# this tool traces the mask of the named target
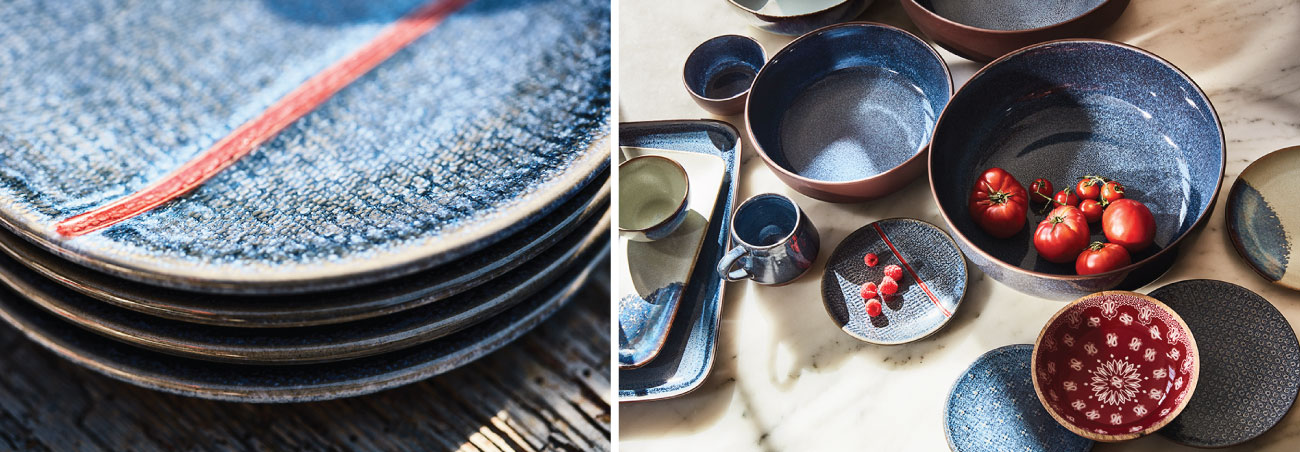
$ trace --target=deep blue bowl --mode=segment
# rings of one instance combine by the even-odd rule
[[[746,120],[751,138],[766,163],[782,181],[804,195],[831,202],[863,201],[890,194],[925,172],[925,153],[936,118],[950,99],[953,84],[943,59],[925,41],[901,29],[881,24],[857,22],[825,27],[798,38],[772,57],[755,79],[746,109]]]
[[[1157,278],[1172,265],[1179,242],[1208,218],[1223,178],[1226,148],[1220,122],[1206,95],[1183,72],[1159,57],[1135,47],[1102,40],[1060,40],[1022,49],[998,59],[981,70],[955,95],[937,122],[930,151],[931,187],[942,214],[968,258],[991,277],[1022,292],[1051,299],[1071,299],[1096,291],[1135,289]],[[976,177],[989,167],[1002,167],[1024,184],[1044,177],[1060,188],[1073,185],[1081,176],[1099,174],[1123,182],[1127,197],[1146,204],[1156,219],[1155,245],[1133,255],[1133,264],[1110,272],[1084,276],[1076,275],[1073,264],[1056,264],[1038,258],[1030,235],[1042,217],[1031,209],[1025,229],[1011,238],[997,239],[984,232],[969,217],[967,200]],[[1093,225],[1093,240],[1106,241],[1099,226]]]
[[[874,0],[784,0],[780,1],[768,0],[728,0],[747,20],[753,27],[772,33],[793,36],[798,36],[822,27],[851,20],[863,13]]]
[[[710,112],[721,115],[733,115],[742,112],[754,79],[766,61],[766,55],[761,45],[752,38],[738,35],[723,35],[708,40],[696,47],[684,63],[683,80],[685,87],[697,104]]]

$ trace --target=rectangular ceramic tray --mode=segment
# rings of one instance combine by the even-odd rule
[[[616,260],[619,292],[619,364],[622,369],[641,367],[655,358],[665,342],[682,295],[697,264],[709,264],[696,260],[709,227],[726,174],[726,162],[719,156],[694,152],[632,147],[622,147],[621,160],[650,155],[669,158],[683,167],[687,174],[689,185],[686,217],[680,226],[666,237],[650,242],[638,242],[619,236],[617,247],[625,252]]]
[[[720,195],[698,256],[698,262],[685,289],[667,338],[658,356],[643,367],[619,370],[619,398],[621,402],[654,400],[680,396],[697,388],[708,374],[714,361],[718,327],[721,313],[724,282],[711,263],[718,261],[728,249],[730,221],[739,179],[740,139],[735,128],[724,122],[713,120],[680,120],[626,123],[620,124],[620,146],[666,149],[720,156],[727,165]]]

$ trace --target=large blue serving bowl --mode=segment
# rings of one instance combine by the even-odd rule
[[[1136,47],[1102,40],[1060,40],[1021,49],[990,63],[956,93],[936,123],[930,150],[929,172],[933,194],[954,236],[969,259],[991,277],[1022,292],[1046,298],[1071,299],[1099,290],[1132,290],[1154,280],[1172,265],[1179,242],[1208,218],[1224,177],[1225,145],[1222,128],[1210,101],[1191,79],[1167,61]],[[976,225],[968,214],[968,196],[977,176],[989,167],[1002,167],[1026,185],[1036,178],[1048,178],[1058,189],[1073,185],[1083,175],[1100,175],[1117,179],[1126,186],[1126,196],[1148,205],[1157,222],[1154,246],[1133,255],[1133,264],[1110,272],[1084,276],[1076,275],[1073,264],[1055,264],[1039,258],[1032,244],[1032,232],[1044,216],[1031,209],[1025,229],[1009,239],[993,238]],[[1092,225],[1092,240],[1106,241],[1099,225]]]

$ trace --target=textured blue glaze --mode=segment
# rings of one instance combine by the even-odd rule
[[[799,36],[822,27],[851,20],[861,15],[875,0],[843,0],[831,7],[818,11],[804,14],[792,15],[776,15],[758,12],[770,1],[781,1],[779,0],[730,0],[736,11],[746,18],[750,25],[761,30],[777,34],[792,36]]]
[[[1182,444],[1206,448],[1230,447],[1251,440],[1273,427],[1287,414],[1300,391],[1300,342],[1288,321],[1269,301],[1241,286],[1217,280],[1186,280],[1167,285],[1151,292],[1150,296],[1164,302],[1180,316],[1194,335],[1200,360],[1200,367],[1196,390],[1184,410],[1171,422],[1160,430],[1160,434]]]
[[[743,255],[734,250],[718,262],[718,273],[725,275],[733,272],[745,274],[744,279],[750,279],[761,284],[786,284],[800,277],[810,269],[820,250],[820,236],[815,226],[803,211],[790,198],[775,194],[758,194],[745,201],[737,209],[732,220],[732,245],[743,250]]]
[[[1033,346],[1029,344],[1003,346],[990,351],[979,357],[955,382],[949,394],[944,416],[945,433],[952,449],[959,452],[1012,451],[1038,451],[1067,452],[1086,451],[1092,449],[1093,441],[1071,433],[1049,416],[1034,391],[1030,367],[1032,359]]]
[[[821,284],[822,301],[836,326],[858,339],[877,344],[898,344],[919,340],[941,329],[950,319],[934,303],[916,281],[923,280],[939,302],[950,314],[955,315],[966,290],[968,276],[965,261],[957,246],[947,234],[931,224],[915,219],[898,218],[882,220],[854,231],[838,245],[827,262]],[[860,288],[864,283],[881,281],[886,265],[903,265],[872,225],[879,225],[892,244],[916,273],[915,277],[905,269],[904,276],[899,282],[899,293],[883,299],[881,316],[869,317],[865,309],[866,301],[860,296]],[[880,260],[876,267],[866,267],[863,258],[866,253],[875,253]]]
[[[1231,222],[1235,233],[1234,240],[1241,242],[1239,249],[1246,250],[1245,258],[1262,274],[1273,281],[1279,281],[1287,271],[1291,249],[1291,245],[1287,238],[1285,229],[1277,214],[1272,208],[1262,194],[1247,182],[1239,180],[1229,192],[1228,203],[1235,207],[1227,214],[1227,221]]]
[[[930,151],[931,183],[942,212],[958,236],[967,256],[989,275],[1024,292],[1052,298],[1072,298],[1120,284],[1135,288],[1152,280],[1166,268],[1169,254],[1161,251],[1199,225],[1208,214],[1221,182],[1224,164],[1224,138],[1215,112],[1202,92],[1177,69],[1138,50],[1103,41],[1057,41],[1017,52],[985,68],[963,87],[940,117]],[[1125,280],[1132,274],[1124,274],[1059,280],[997,267],[1001,264],[1053,275],[1074,275],[1073,264],[1055,264],[1039,258],[1032,247],[1031,232],[1043,217],[1032,212],[1022,232],[1008,239],[993,238],[972,222],[967,209],[968,195],[977,175],[989,167],[1002,167],[1024,184],[1043,177],[1060,187],[1074,184],[1083,175],[1101,175],[1123,181],[1127,197],[1145,203],[1156,219],[1155,245],[1132,256],[1135,262],[1163,254],[1136,271],[1142,278]],[[1099,227],[1092,238],[1105,241]]]
[[[699,96],[710,99],[725,99],[740,95],[748,91],[755,77],[765,62],[765,55],[761,46],[751,38],[737,35],[723,35],[711,39],[701,44],[690,54],[685,63],[683,73],[686,87]]]
[[[618,314],[619,328],[619,365],[628,366],[646,362],[647,358],[657,354],[661,343],[653,340],[630,340],[630,338],[661,338],[665,337],[672,323],[667,321],[651,321],[661,316],[666,304],[681,296],[684,286],[679,282],[673,282],[667,286],[655,289],[645,297],[629,294],[620,299]]]
[[[1107,0],[1073,0],[1044,2],[1040,0],[986,0],[982,1],[960,0],[918,0],[918,4],[951,21],[974,27],[993,30],[1026,30],[1051,26],[1077,18],[1103,4]]]
[[[800,38],[775,55],[755,80],[747,110],[747,120],[757,145],[777,166],[802,177],[824,181],[849,181],[869,178],[894,168],[921,152],[929,141],[936,114],[943,110],[951,94],[951,83],[945,64],[928,44],[900,29],[872,24],[856,23],[823,29]]]
[[[666,340],[657,358],[638,369],[619,369],[619,400],[624,401],[649,400],[673,397],[692,391],[702,383],[713,365],[724,288],[722,276],[716,272],[713,265],[697,265],[689,280]],[[735,128],[722,121],[703,120],[699,121],[662,121],[627,123],[620,124],[619,133],[620,146],[671,149],[719,156],[725,161],[726,167],[722,190],[697,260],[703,263],[717,262],[727,250],[731,213],[734,207],[740,164],[740,139]]]
[[[582,0],[476,0],[212,180],[177,201],[98,233],[69,240],[55,235],[51,224],[146,186],[205,149],[315,73],[352,51],[421,1],[285,3],[245,1],[194,4],[187,1],[133,2],[75,1],[52,8],[27,0],[0,5],[0,129],[0,220],[66,256],[134,279],[204,289],[208,282],[335,280],[364,272],[407,272],[455,258],[543,216],[606,165],[609,106],[609,2]],[[247,289],[229,283],[219,290]]]

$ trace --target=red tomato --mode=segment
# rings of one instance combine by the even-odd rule
[[[1101,188],[1101,199],[1107,202],[1113,202],[1124,197],[1124,189],[1123,185],[1116,181],[1109,181]]]
[[[1125,198],[1113,202],[1105,209],[1102,219],[1102,227],[1105,235],[1110,242],[1121,245],[1131,253],[1135,253],[1149,247],[1153,240],[1156,228],[1154,217],[1146,206],[1140,202]]]
[[[1052,262],[1061,263],[1067,263],[1076,259],[1080,252],[1088,246],[1090,233],[1086,219],[1078,208],[1071,206],[1059,206],[1054,209],[1038,226],[1033,238],[1034,247],[1042,257]]]
[[[1087,275],[1101,273],[1117,269],[1130,264],[1131,260],[1129,252],[1122,246],[1112,243],[1093,242],[1089,247],[1080,253],[1076,261],[1076,272],[1080,275]]]
[[[1045,179],[1040,178],[1034,180],[1031,184],[1029,190],[1028,189],[1032,204],[1039,206],[1048,204],[1052,201],[1053,191],[1053,186],[1051,182]]]
[[[1105,183],[1105,179],[1098,176],[1084,176],[1076,185],[1076,191],[1081,199],[1091,199],[1095,200],[1100,198],[1100,192],[1102,187]]]
[[[1079,198],[1076,194],[1072,192],[1070,188],[1066,188],[1055,195],[1053,199],[1056,206],[1078,206],[1079,202]]]
[[[1098,200],[1087,199],[1082,201],[1081,201],[1078,207],[1090,224],[1099,222],[1103,214],[1103,209],[1101,204]]]
[[[969,210],[972,220],[993,237],[1006,238],[1014,235],[1022,229],[1026,221],[1028,196],[1022,185],[1011,175],[1001,168],[989,168],[976,181],[969,200]]]

